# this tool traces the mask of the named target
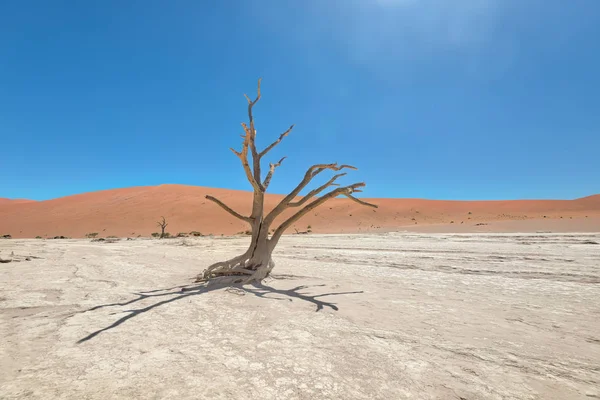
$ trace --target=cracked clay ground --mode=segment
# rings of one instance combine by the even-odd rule
[[[92,243],[88,240],[0,240],[0,258],[14,261],[0,264],[0,399],[9,399],[383,399],[600,399],[600,234],[486,234],[438,235],[398,234],[286,236],[275,251],[276,273],[261,286],[242,289],[207,288],[190,284],[192,277],[211,263],[244,251],[248,238],[213,238],[120,241],[116,243]]]

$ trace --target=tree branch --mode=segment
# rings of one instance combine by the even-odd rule
[[[373,207],[377,207],[378,206],[365,202],[363,202],[350,195],[361,187],[365,187],[365,183],[361,183],[357,183],[347,186],[335,189],[321,197],[313,201],[297,212],[282,223],[280,225],[273,234],[270,240],[276,243],[279,239],[285,230],[287,230],[293,223],[312,210],[327,201],[340,195],[350,196],[355,200]]]
[[[226,211],[235,217],[251,224],[252,220],[250,217],[246,217],[238,213],[232,209],[224,203],[218,199],[210,195],[206,195],[205,198],[211,201],[212,201],[218,205]]]
[[[297,197],[301,190],[305,188],[312,180],[315,177],[322,172],[327,169],[338,171],[345,168],[357,170],[355,167],[348,165],[338,165],[336,162],[331,164],[316,164],[310,167],[305,174],[304,179],[298,184],[296,188],[289,193],[285,198],[281,200],[278,204],[267,216],[265,222],[270,225],[276,217],[287,208],[288,208],[290,203]]]
[[[261,158],[265,155],[277,145],[281,142],[283,138],[287,136],[292,130],[294,127],[294,125],[291,125],[286,131],[282,133],[276,141],[269,145],[269,146],[259,153],[258,157]]]
[[[249,125],[248,127],[243,124],[246,134],[248,140],[248,144],[252,155],[253,161],[253,169],[254,179],[257,183],[257,185],[263,192],[264,190],[260,183],[261,178],[260,163],[260,158],[255,144],[256,132],[254,121],[253,113],[252,111],[255,104],[260,100],[261,96],[261,84],[262,78],[259,77],[257,87],[257,97],[252,101],[246,94],[245,96],[248,102],[248,111]]]
[[[276,168],[280,166],[282,162],[286,159],[286,157],[282,157],[276,164],[270,163],[270,169],[262,185],[265,190],[266,190],[269,185],[272,178],[272,176]]]
[[[262,187],[260,182],[261,180],[260,158],[256,149],[255,140],[255,135],[256,131],[253,127],[253,123],[249,128],[245,123],[241,123],[246,133],[245,138],[244,144],[246,148],[246,160],[248,163],[248,168],[253,175],[254,181],[256,182],[259,189],[264,192],[264,188]],[[251,171],[247,157],[247,153],[248,148],[250,149],[252,156],[253,166]],[[251,114],[251,111],[248,112]]]
[[[288,205],[290,207],[297,207],[302,205],[312,198],[320,193],[327,188],[335,185],[340,186],[334,182],[339,178],[346,175],[346,173],[342,173],[333,176],[328,182],[321,186],[315,189],[310,192],[297,202],[289,202]]]
[[[232,148],[229,149],[241,160],[247,179],[252,186],[255,191],[261,191],[262,188],[260,184],[260,177],[256,180],[252,170],[250,167],[248,159],[248,149],[251,145],[251,135],[249,129],[244,122],[242,125],[246,134],[242,136],[244,139],[242,146],[242,150],[239,152]]]
[[[351,195],[351,193],[356,192],[363,192],[360,190],[354,190],[353,192],[347,193],[343,193],[343,195],[352,200],[356,202],[361,205],[367,206],[375,208],[378,208],[378,206],[374,204],[366,202],[355,197]]]

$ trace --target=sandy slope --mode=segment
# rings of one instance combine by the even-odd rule
[[[16,204],[27,203],[32,203],[36,201],[24,199],[16,199],[0,198],[0,205]]]
[[[169,222],[168,230],[172,233],[198,231],[207,234],[232,234],[246,230],[246,226],[204,198],[205,194],[211,194],[221,199],[239,212],[250,212],[251,194],[247,192],[178,185],[162,185],[153,187],[137,187],[89,193],[40,202],[0,201],[0,235],[10,234],[14,237],[51,237],[60,235],[72,237],[83,237],[86,233],[97,232],[102,236],[148,236],[157,230],[156,222],[163,214]],[[519,231],[535,231],[527,221],[546,219],[546,230],[569,232],[576,231],[600,231],[600,196],[598,195],[576,200],[528,201],[438,201],[414,199],[370,199],[381,207],[376,210],[364,207],[345,199],[336,199],[318,208],[298,222],[296,228],[302,232],[310,225],[314,232],[329,233],[380,232],[410,229],[422,229],[423,225],[431,225],[430,229],[461,232],[482,230],[480,223],[488,223],[486,230],[494,230],[496,226],[492,221],[526,221],[512,226]],[[282,196],[269,195],[266,200],[267,208],[272,208]]]
[[[594,399],[600,397],[600,249],[600,234],[494,234],[458,235],[377,234],[367,235],[287,236],[276,251],[276,276],[263,287],[229,290],[189,286],[183,293],[180,287],[208,264],[244,250],[248,238],[215,238],[121,241],[117,243],[91,243],[86,240],[24,240],[0,241],[0,257],[22,260],[0,266],[0,399],[92,399],[127,398],[154,399],[504,399]]]

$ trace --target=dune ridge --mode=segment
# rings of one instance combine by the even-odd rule
[[[95,231],[101,236],[113,235],[123,237],[147,236],[158,230],[155,223],[164,215],[169,224],[167,230],[171,233],[198,231],[204,234],[229,235],[245,231],[247,226],[204,198],[208,194],[214,195],[241,213],[250,213],[252,192],[172,184],[155,186],[142,186],[91,192],[42,201],[0,199],[0,235],[9,234],[15,238],[52,237],[60,235],[76,238]],[[573,200],[507,200],[461,201],[415,199],[371,198],[365,200],[379,205],[378,209],[363,207],[347,199],[333,199],[302,218],[288,233],[311,230],[316,233],[354,233],[394,231],[463,232],[485,231],[495,232],[550,230],[562,232],[600,232],[600,195],[593,195]],[[265,201],[266,207],[269,211],[284,196],[267,193]]]

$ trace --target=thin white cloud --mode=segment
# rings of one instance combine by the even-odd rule
[[[476,46],[485,43],[497,22],[501,8],[501,0],[356,0],[348,3],[354,9],[355,25],[348,27],[359,35],[376,39],[383,40],[383,45],[394,43],[411,41],[415,44],[430,46],[463,47]]]
[[[286,32],[305,44],[307,50],[324,42],[334,44],[344,52],[350,61],[370,69],[385,70],[401,73],[401,69],[408,68],[413,61],[425,58],[429,59],[454,53],[464,56],[467,63],[473,62],[468,58],[478,56],[496,46],[510,53],[514,50],[505,38],[499,37],[496,28],[502,23],[506,11],[520,0],[317,0],[306,2],[294,12],[303,18],[291,24],[289,18],[296,20],[296,15],[279,6],[270,7],[267,13],[261,12],[263,18],[269,13],[268,25],[277,26],[277,32]],[[468,69],[478,68],[469,64]]]
[[[506,55],[506,59],[499,63],[499,68],[504,69],[506,61],[510,63],[512,48],[503,38],[499,38],[495,29],[502,20],[504,8],[511,0],[349,0],[345,3],[333,1],[328,3],[339,5],[329,10],[338,16],[329,15],[335,25],[331,30],[338,44],[344,48],[349,59],[353,62],[375,71],[383,77],[399,73],[414,66],[413,61],[447,56],[456,53],[468,71],[482,70],[479,65],[483,62],[487,65],[487,55],[483,56],[493,45],[509,51]]]

